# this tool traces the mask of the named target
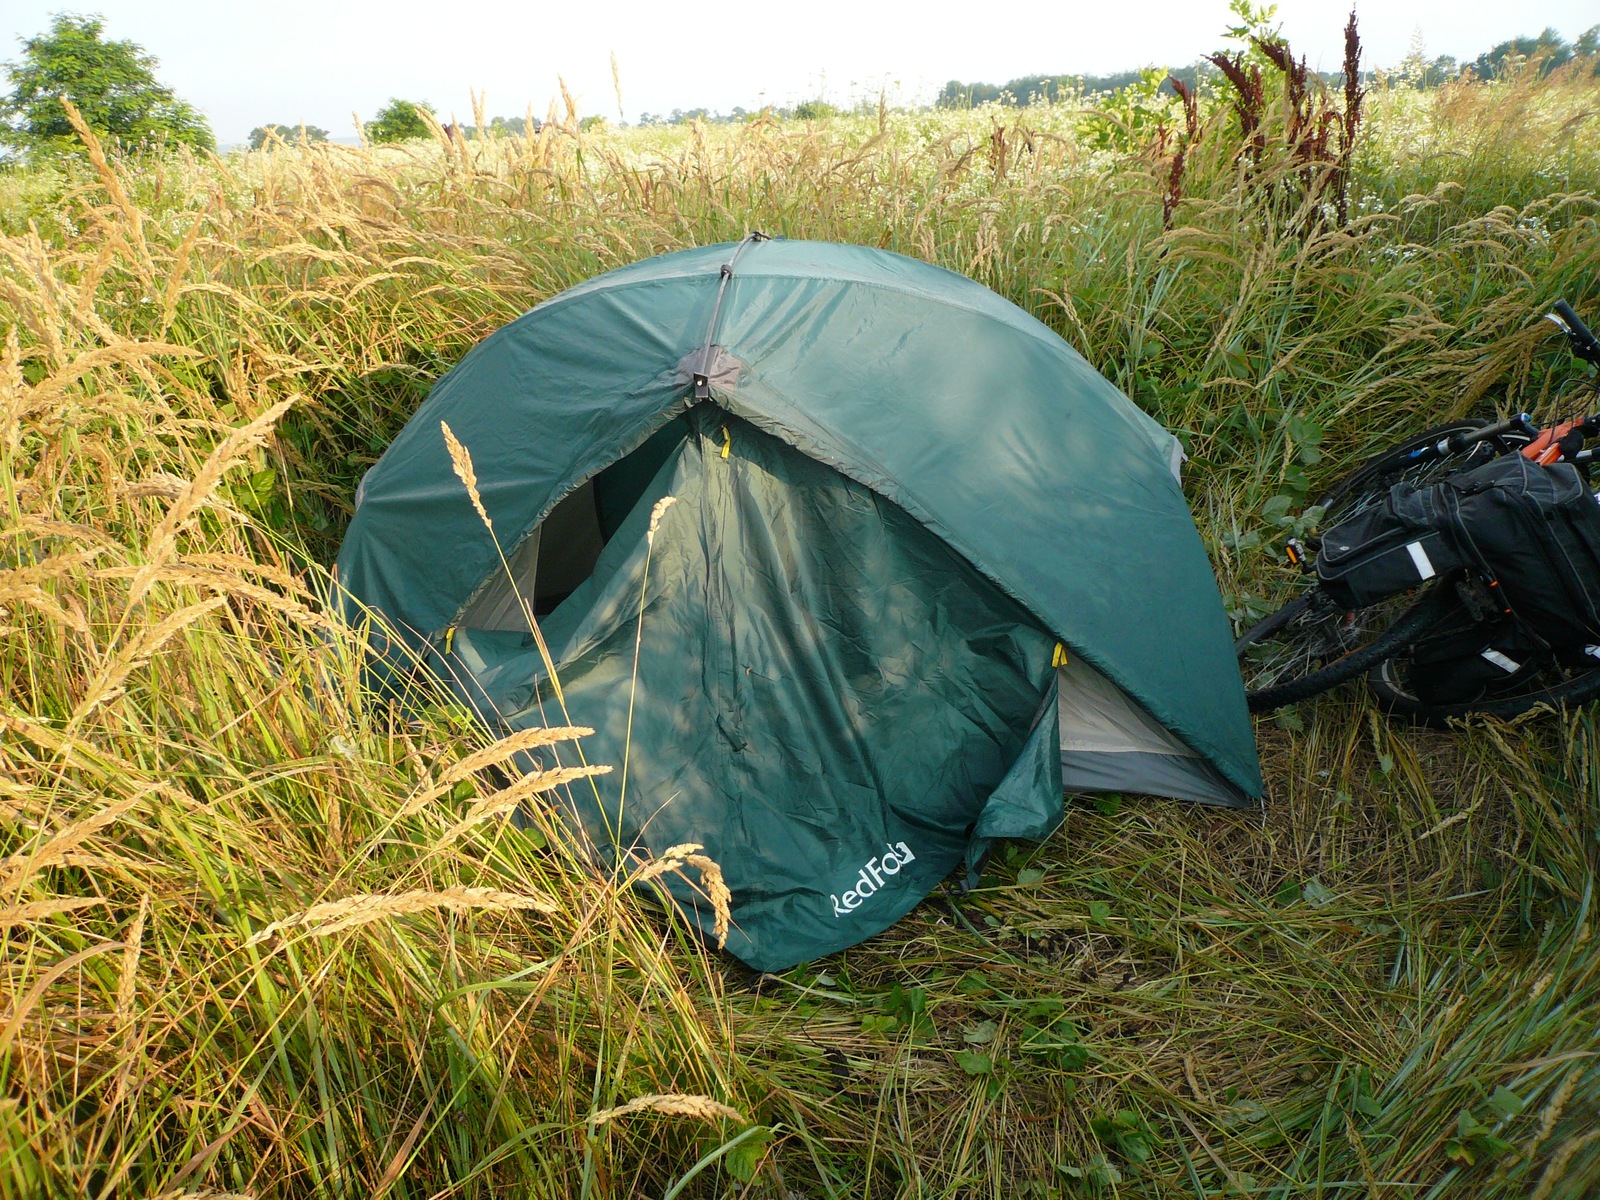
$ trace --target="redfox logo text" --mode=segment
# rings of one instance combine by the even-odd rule
[[[898,874],[903,866],[916,860],[905,841],[896,844],[887,844],[888,848],[884,855],[870,859],[860,871],[855,887],[839,895],[830,895],[836,919],[853,911],[878,891],[884,883],[884,877]]]

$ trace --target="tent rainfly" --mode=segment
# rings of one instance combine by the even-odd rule
[[[342,587],[406,645],[373,635],[374,654],[403,669],[418,657],[496,732],[556,723],[593,726],[584,757],[618,768],[562,801],[602,859],[699,842],[720,865],[733,899],[728,949],[756,969],[774,970],[836,950],[885,929],[996,837],[1043,838],[1061,821],[1063,790],[1132,792],[1239,806],[1262,792],[1258,760],[1220,596],[1178,482],[1179,445],[1045,325],[966,277],[878,249],[754,237],[663,255],[609,272],[550,299],[482,342],[445,376],[364,481],[337,567]],[[498,546],[453,471],[441,422],[468,448]],[[713,909],[696,885],[665,877],[686,917],[710,932]],[[561,687],[553,688],[524,604],[536,615]]]

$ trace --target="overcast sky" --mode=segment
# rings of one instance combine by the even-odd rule
[[[1219,46],[1230,15],[1223,0],[1012,0],[944,6],[825,0],[778,4],[703,0],[687,5],[616,0],[610,4],[394,0],[87,0],[80,8],[46,0],[5,0],[0,5],[0,62],[16,59],[21,38],[47,30],[52,14],[64,10],[102,13],[109,38],[131,39],[159,58],[161,79],[206,113],[221,143],[239,142],[263,122],[314,123],[339,136],[353,133],[353,111],[366,120],[392,96],[423,99],[470,122],[469,88],[486,91],[489,115],[543,114],[563,75],[585,113],[618,117],[610,63],[613,52],[619,64],[624,118],[679,108],[748,109],[818,97],[845,104],[885,86],[900,103],[926,102],[948,78],[996,83],[1027,74],[1103,74],[1142,66],[1187,64]],[[1552,26],[1570,41],[1600,19],[1596,0],[1360,0],[1357,7],[1368,67],[1398,64],[1419,29],[1428,54],[1470,59],[1497,42]],[[1349,0],[1281,0],[1278,16],[1293,48],[1321,70],[1337,70]]]

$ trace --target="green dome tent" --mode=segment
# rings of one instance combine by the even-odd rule
[[[758,969],[777,969],[854,943],[887,927],[995,837],[1044,837],[1061,819],[1063,790],[1149,793],[1236,806],[1262,790],[1252,731],[1218,591],[1176,477],[1179,445],[1044,325],[968,278],[877,249],[759,238],[658,256],[608,273],[548,300],[484,341],[444,378],[363,482],[337,569],[342,586],[406,643],[374,638],[374,651],[399,666],[417,655],[496,731],[567,722],[594,727],[584,756],[619,769],[565,800],[601,856],[700,842],[720,864],[733,897],[729,950]],[[509,570],[452,467],[441,422],[467,446]],[[697,889],[670,876],[673,899],[707,931],[712,909]],[[558,673],[560,704],[522,605],[532,605]]]

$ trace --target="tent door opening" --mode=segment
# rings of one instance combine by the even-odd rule
[[[465,608],[458,624],[481,630],[527,632],[527,622],[521,611],[519,597],[531,603],[536,617],[545,618],[593,574],[600,554],[644,492],[651,479],[690,432],[686,419],[681,415],[666,424],[639,447],[566,495],[537,527],[524,537],[507,561],[511,572],[499,571]]]

